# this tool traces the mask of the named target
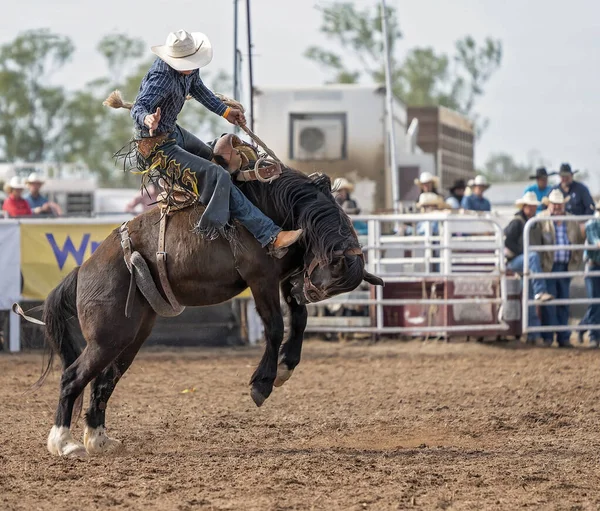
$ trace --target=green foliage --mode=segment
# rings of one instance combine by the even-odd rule
[[[134,101],[141,82],[155,58],[147,59],[144,42],[117,32],[102,38],[96,49],[106,58],[108,73],[89,82],[80,90],[69,93],[62,87],[52,86],[47,80],[72,57],[74,47],[70,39],[43,29],[23,32],[13,41],[0,47],[0,161],[49,161],[82,162],[99,175],[101,183],[106,186],[138,186],[139,178],[116,167],[113,154],[130,142],[133,132],[133,121],[126,110],[115,111],[102,105],[103,100],[115,89],[120,89],[125,100]],[[193,100],[185,106],[179,120],[187,129],[200,135],[214,136],[228,129],[228,123]],[[227,73],[219,72],[212,81],[216,91],[228,93],[232,85]],[[202,73],[205,80],[208,73]]]
[[[398,59],[396,48],[402,34],[399,28],[397,13],[394,8],[388,6],[386,14],[388,25],[392,86],[396,97],[409,106],[445,106],[470,117],[481,131],[487,122],[480,119],[474,111],[475,102],[484,92],[484,86],[500,66],[502,58],[502,45],[500,41],[488,38],[479,46],[473,38],[468,36],[456,42],[454,55],[437,54],[432,48],[414,48],[408,51],[403,60]],[[385,84],[382,25],[379,6],[359,10],[350,2],[336,2],[317,7],[322,15],[321,32],[341,48],[340,53],[316,46],[309,47],[304,55],[331,73],[332,77],[329,83],[358,83],[362,77],[381,85]]]

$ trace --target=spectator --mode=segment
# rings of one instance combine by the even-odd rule
[[[524,228],[527,221],[535,216],[539,202],[534,193],[530,191],[525,193],[523,197],[517,200],[516,204],[519,210],[505,229],[505,254],[507,258],[507,267],[517,273],[522,274],[524,266],[523,253],[523,238]],[[545,279],[533,279],[532,284],[535,300],[546,301],[552,300],[553,296],[547,292],[546,282]],[[542,273],[541,259],[538,252],[530,252],[528,259],[531,272],[536,273]],[[530,245],[540,245],[542,241],[541,225],[537,223],[532,226],[530,233]]]
[[[454,182],[453,186],[449,190],[451,195],[446,199],[446,203],[454,210],[460,209],[462,200],[465,195],[466,188],[466,184],[463,179],[459,179]]]
[[[48,199],[39,193],[44,183],[44,181],[37,173],[33,172],[29,176],[26,182],[29,192],[24,198],[28,203],[32,211],[32,215],[45,215],[60,216],[62,215],[62,211],[59,205],[48,200]]]
[[[421,213],[431,213],[445,209],[450,209],[450,207],[441,196],[433,192],[425,192],[421,194],[417,203],[417,207]],[[416,234],[419,236],[426,236],[429,224],[429,236],[439,236],[440,234],[439,221],[419,221],[416,226]],[[437,273],[440,271],[440,264],[437,262],[432,264],[426,271]],[[437,259],[440,255],[439,250],[433,250],[431,254],[433,258]],[[439,245],[439,241],[436,240],[431,242],[432,245]]]
[[[429,172],[422,172],[417,180],[416,178],[414,182],[420,189],[419,198],[422,193],[434,193],[439,195],[438,191],[439,181],[439,177],[435,176]]]
[[[150,183],[126,205],[125,212],[135,214],[137,209],[141,210],[140,214],[150,210],[155,207],[158,200],[159,190],[156,184]]]
[[[536,170],[535,176],[530,176],[530,179],[535,179],[536,183],[531,185],[525,189],[525,193],[530,192],[534,192],[539,202],[539,205],[537,209],[538,212],[541,212],[545,207],[542,201],[546,197],[550,194],[552,187],[548,183],[548,178],[552,175],[556,175],[556,171],[548,174],[546,167],[541,167]]]
[[[593,246],[600,248],[600,201],[595,206],[595,218],[588,221],[585,226],[586,238],[586,243]],[[600,298],[600,276],[589,276],[585,278],[587,297],[591,299],[596,299]],[[587,270],[590,272],[600,272],[600,250],[589,250],[585,252],[585,259],[587,262]],[[586,313],[587,324],[594,325],[600,325],[600,304],[590,304]],[[590,347],[595,348],[600,347],[600,330],[596,328],[590,331],[589,341]]]
[[[559,173],[561,181],[554,189],[559,190],[568,202],[566,202],[565,211],[570,214],[575,215],[592,215],[594,211],[594,203],[589,190],[584,184],[573,179],[574,173],[579,171],[573,172],[569,163],[563,163],[560,168]]]
[[[356,215],[360,214],[361,210],[356,200],[352,198],[350,194],[354,191],[354,184],[345,178],[339,178],[334,181],[333,189],[335,192],[335,198],[337,203],[338,203],[347,215]],[[367,222],[354,220],[352,223],[358,235],[364,235],[368,234],[368,226]]]
[[[583,244],[584,240],[579,224],[575,222],[555,221],[551,217],[565,215],[565,205],[567,201],[560,190],[554,188],[548,197],[548,209],[539,214],[549,219],[541,223],[543,245],[557,245],[565,247],[554,251],[542,253],[542,268],[545,273],[556,272],[576,271],[580,266],[583,260],[582,251],[578,250],[569,250],[568,245]],[[542,315],[542,324],[546,326],[567,326],[569,321],[569,305],[549,305],[541,307]],[[548,293],[560,300],[568,299],[570,294],[570,277],[547,279],[547,287]],[[569,331],[555,332],[559,347],[571,347]],[[554,332],[543,332],[542,337],[546,345],[550,346],[553,342]]]
[[[7,212],[10,217],[32,216],[32,212],[28,203],[22,196],[25,185],[21,179],[17,176],[14,176],[9,183],[5,185],[4,190],[7,195],[7,197],[3,204],[2,209]]]
[[[483,196],[485,191],[491,187],[484,175],[477,175],[473,181],[472,190],[472,194],[464,197],[461,202],[461,207],[466,210],[479,211],[491,211],[491,203]]]

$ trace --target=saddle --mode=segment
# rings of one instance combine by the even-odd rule
[[[244,182],[257,180],[261,182],[269,183],[278,178],[282,172],[280,163],[272,159],[264,157],[260,157],[253,146],[244,142],[236,134],[225,134],[218,139],[214,146],[213,153],[213,160],[227,170],[236,181]]]

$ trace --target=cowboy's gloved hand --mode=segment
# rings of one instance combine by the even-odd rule
[[[160,107],[158,107],[155,113],[147,115],[144,119],[144,124],[148,127],[150,131],[155,131],[158,127],[161,116],[161,111]]]
[[[246,119],[244,114],[241,110],[234,108],[230,108],[226,118],[229,123],[236,125],[246,125]]]

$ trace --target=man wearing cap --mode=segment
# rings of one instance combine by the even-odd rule
[[[2,210],[7,212],[10,217],[14,217],[31,216],[32,212],[28,203],[22,196],[25,186],[22,180],[18,176],[14,176],[4,188],[7,197],[2,206]]]
[[[526,192],[523,197],[517,200],[515,204],[519,209],[512,220],[505,229],[505,254],[507,258],[507,267],[517,273],[522,274],[524,266],[523,255],[523,238],[524,228],[527,221],[535,216],[539,202],[533,192]],[[547,292],[546,283],[544,279],[533,279],[532,284],[535,300],[548,301],[554,297]],[[537,252],[529,252],[529,267],[532,273],[542,273],[542,268],[540,254]],[[533,224],[530,233],[530,245],[541,245],[542,241],[541,227],[539,223]]]
[[[477,175],[473,181],[472,190],[472,195],[464,196],[461,202],[461,207],[466,210],[478,211],[491,212],[491,205],[488,199],[483,196],[485,191],[491,187],[484,175]]]
[[[139,93],[131,110],[131,115],[135,122],[138,153],[150,169],[157,169],[169,184],[176,183],[195,193],[206,207],[197,227],[198,232],[209,234],[221,232],[232,217],[238,220],[264,247],[268,247],[273,255],[281,258],[285,253],[285,248],[296,242],[301,235],[301,230],[283,231],[249,201],[237,187],[233,185],[229,174],[226,170],[212,162],[212,149],[186,130],[177,125],[176,121],[188,95],[216,114],[224,117],[232,124],[246,124],[245,116],[241,110],[228,107],[205,86],[199,75],[199,69],[209,64],[213,55],[212,47],[206,35],[181,30],[169,34],[164,45],[152,47],[152,52],[158,56],[141,83]]]
[[[40,191],[44,181],[37,173],[33,172],[29,176],[26,182],[29,192],[24,198],[28,203],[32,211],[33,215],[54,215],[58,216],[62,215],[62,211],[59,205],[53,202],[50,202],[45,196],[41,195]]]
[[[466,187],[466,183],[464,179],[460,179],[455,181],[451,188],[449,190],[451,195],[446,199],[446,203],[451,207],[449,208],[456,210],[460,209],[462,200],[465,194]]]
[[[554,189],[559,190],[568,202],[566,204],[565,211],[570,214],[577,215],[592,215],[594,211],[594,202],[588,188],[584,184],[573,179],[574,174],[579,171],[573,172],[569,163],[563,163],[560,167],[559,173],[561,181]]]
[[[553,251],[546,251],[542,253],[542,268],[544,273],[575,271],[579,269],[583,261],[583,255],[581,250],[570,250],[568,245],[581,245],[585,241],[578,222],[554,221],[552,217],[565,215],[565,206],[566,200],[560,190],[554,188],[547,198],[548,209],[539,214],[549,219],[541,223],[543,245],[561,245],[560,249]],[[569,321],[569,305],[550,305],[541,307],[542,315],[542,324],[546,326],[567,326]],[[564,300],[569,298],[571,277],[563,277],[547,279],[547,291],[557,299]],[[570,331],[565,331],[556,332],[557,341],[560,347],[570,347]],[[551,345],[555,334],[551,332],[543,332],[542,337],[547,345]]]
[[[536,170],[535,176],[530,176],[530,179],[535,179],[536,182],[525,189],[525,193],[529,192],[533,192],[536,196],[539,203],[537,210],[539,212],[543,210],[544,206],[542,200],[550,194],[552,187],[548,183],[548,179],[550,175],[556,175],[555,172],[548,174],[546,167],[541,167]]]

